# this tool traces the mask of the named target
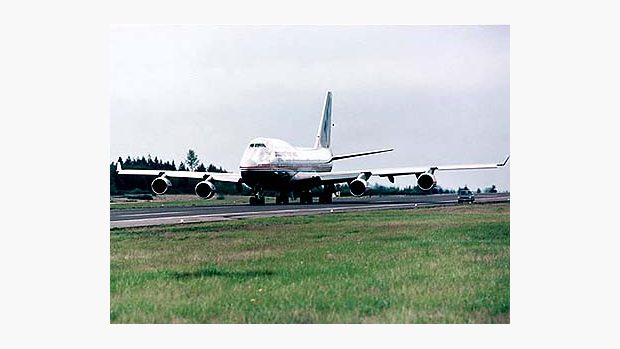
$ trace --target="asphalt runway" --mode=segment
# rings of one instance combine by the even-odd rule
[[[335,198],[333,204],[323,204],[303,205],[295,203],[284,205],[267,204],[263,206],[237,205],[223,205],[180,207],[161,207],[141,209],[110,209],[110,228],[147,226],[165,224],[176,224],[260,217],[285,216],[357,211],[440,206],[457,204],[457,194],[438,194],[438,195],[416,196],[379,196],[356,198]],[[509,201],[510,197],[509,193],[498,193],[496,194],[476,194],[476,203],[500,202]]]

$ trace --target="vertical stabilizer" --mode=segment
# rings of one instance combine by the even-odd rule
[[[331,127],[332,97],[331,91],[328,91],[327,94],[323,110],[323,114],[321,120],[317,134],[314,146],[317,149],[321,147],[324,148],[330,148]]]

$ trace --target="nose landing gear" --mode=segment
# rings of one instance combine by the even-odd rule
[[[249,202],[250,205],[264,205],[265,203],[265,198],[262,192],[262,190],[261,188],[257,188],[257,189],[252,197],[250,197]]]
[[[264,196],[252,196],[251,198],[250,196],[249,203],[251,205],[263,205],[265,204],[265,200]]]

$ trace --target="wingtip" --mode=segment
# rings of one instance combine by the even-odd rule
[[[502,167],[506,165],[510,157],[510,155],[508,155],[504,161],[504,162],[497,165],[500,167]]]

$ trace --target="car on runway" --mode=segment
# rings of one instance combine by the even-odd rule
[[[475,201],[475,197],[472,191],[466,188],[464,189],[459,189],[458,193],[458,197],[457,200],[459,204],[462,203],[467,202],[472,203]]]

